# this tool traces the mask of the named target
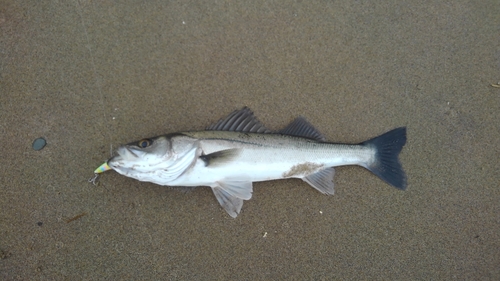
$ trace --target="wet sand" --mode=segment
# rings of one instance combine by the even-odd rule
[[[336,280],[500,280],[500,163],[500,88],[490,86],[500,81],[500,42],[498,34],[500,7],[496,1],[457,1],[446,3],[431,1],[361,1],[251,2],[87,1],[29,1],[23,4],[9,0],[0,5],[0,128],[2,145],[0,181],[0,280]],[[253,198],[245,203],[241,214],[234,220],[222,210],[209,188],[184,189],[163,187],[126,178],[114,172],[103,173],[96,187],[86,181],[119,144],[170,132],[201,129],[243,105],[252,108],[259,119],[271,129],[279,129],[299,115],[304,116],[332,142],[357,143],[399,126],[408,127],[408,141],[400,157],[408,176],[408,190],[399,192],[360,167],[341,167],[336,170],[336,195],[326,197],[298,179],[255,183]],[[32,141],[43,136],[48,144],[40,151],[32,150]]]

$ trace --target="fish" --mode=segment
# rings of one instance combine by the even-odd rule
[[[165,186],[183,186],[187,187],[204,186],[210,187],[220,205],[231,217],[236,218],[241,211],[244,200],[251,200],[254,182],[293,178],[301,179],[323,194],[334,195],[334,184],[335,166],[357,165],[367,169],[390,185],[405,191],[407,184],[407,178],[399,159],[399,155],[406,142],[406,127],[396,128],[379,136],[357,144],[344,144],[328,142],[324,136],[303,117],[298,117],[287,126],[279,131],[272,131],[265,127],[248,107],[235,111],[203,130],[172,133],[144,139],[120,146],[112,157],[95,170],[96,175],[112,169],[122,175],[144,182],[150,182]]]

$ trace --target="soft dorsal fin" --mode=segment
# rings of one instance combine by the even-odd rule
[[[303,117],[299,116],[293,121],[285,128],[279,131],[280,134],[302,137],[313,139],[319,141],[326,141],[326,138],[316,129]]]
[[[228,131],[244,132],[255,133],[270,133],[273,132],[264,127],[257,119],[252,112],[247,106],[243,108],[235,111],[230,114],[226,117],[213,124],[208,127],[207,126],[207,130]]]

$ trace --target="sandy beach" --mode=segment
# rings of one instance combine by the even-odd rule
[[[2,143],[0,181],[0,280],[500,280],[500,6],[497,1],[276,1],[24,1],[3,0],[0,9],[0,139]],[[88,182],[96,168],[103,163],[120,144],[176,131],[199,130],[247,105],[268,128],[278,131],[300,114],[334,143],[358,143],[397,127],[407,126],[408,140],[400,158],[408,177],[407,191],[396,190],[361,167],[348,166],[336,168],[334,196],[324,196],[299,179],[255,183],[252,200],[246,201],[240,215],[234,220],[220,207],[209,187],[173,188],[136,181],[111,171],[103,173],[96,187]],[[47,145],[38,151],[31,147],[36,138],[44,138]]]

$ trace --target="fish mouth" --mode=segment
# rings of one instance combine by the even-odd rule
[[[123,148],[125,148],[127,152],[131,154],[136,158],[138,158],[138,156],[133,150],[126,146]]]
[[[116,153],[117,155],[111,158],[113,159],[119,156],[122,159],[126,160],[132,158],[139,158],[138,154],[132,149],[126,146],[120,146],[116,151]]]
[[[115,155],[110,158],[107,162],[109,166],[115,169],[119,167],[123,167],[127,161],[132,161],[139,158],[137,154],[131,149],[125,146],[121,146],[115,151]]]

